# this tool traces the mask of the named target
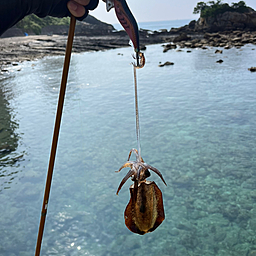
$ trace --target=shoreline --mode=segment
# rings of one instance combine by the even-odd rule
[[[140,30],[140,40],[142,50],[147,45],[163,43],[164,49],[164,53],[171,49],[182,48],[196,48],[207,49],[207,47],[217,47],[221,49],[229,49],[233,47],[239,48],[247,44],[251,44],[256,45],[256,31],[251,32],[239,31],[235,31],[211,33],[192,33],[188,31],[181,31],[174,33],[173,29],[169,31],[162,29],[164,30],[158,31]],[[22,62],[40,59],[47,56],[64,56],[66,48],[67,35],[29,35],[31,36],[14,37],[0,38],[0,74],[8,71],[5,68],[10,65],[17,65]],[[125,31],[111,32],[110,34],[98,36],[76,36],[75,34],[72,52],[77,53],[92,51],[100,51],[125,47],[129,47],[129,39]]]
[[[29,35],[31,36],[14,37],[0,38],[0,72],[4,72],[4,67],[12,64],[17,65],[19,62],[35,60],[36,59],[40,59],[47,56],[62,56],[65,54],[67,38],[67,35]],[[75,36],[74,39],[72,51],[74,53],[78,53],[92,51],[98,51],[119,48],[125,47],[129,47],[129,38],[123,30],[119,32],[101,36]],[[160,43],[164,43],[168,42],[172,36],[156,36],[158,37],[153,36],[149,37],[145,36],[142,36],[140,42],[141,40],[141,45]]]

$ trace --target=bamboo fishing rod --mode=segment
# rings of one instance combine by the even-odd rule
[[[57,148],[59,133],[64,102],[67,81],[69,69],[71,55],[74,35],[76,20],[73,16],[71,16],[69,29],[67,42],[64,62],[59,97],[57,109],[54,129],[51,149],[47,176],[46,180],[44,196],[42,208],[40,222],[36,247],[35,256],[39,256],[40,254],[41,246],[43,235],[49,199],[51,185],[54,166],[55,159]]]

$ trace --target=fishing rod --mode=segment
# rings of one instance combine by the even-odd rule
[[[69,29],[67,42],[65,56],[61,83],[58,103],[57,108],[55,123],[52,142],[50,157],[49,161],[48,170],[46,181],[44,196],[42,208],[40,222],[36,247],[35,256],[39,256],[40,254],[41,246],[43,235],[48,205],[51,186],[53,172],[55,160],[58,141],[59,133],[64,102],[65,96],[66,87],[68,75],[70,63],[71,54],[73,42],[76,20],[74,16],[71,16]]]

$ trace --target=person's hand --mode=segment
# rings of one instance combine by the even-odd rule
[[[90,0],[70,0],[67,4],[67,6],[69,10],[72,15],[79,18],[84,16],[84,15],[88,13],[88,12],[86,8],[90,3]],[[92,2],[91,4],[93,4]]]
[[[90,0],[72,0],[67,3],[67,6],[71,14],[76,17],[81,17],[85,14],[85,10],[84,6],[88,5],[90,2]]]

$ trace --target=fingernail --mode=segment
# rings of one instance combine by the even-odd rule
[[[70,9],[74,11],[76,11],[78,7],[77,4],[72,1],[71,0],[68,4]]]

